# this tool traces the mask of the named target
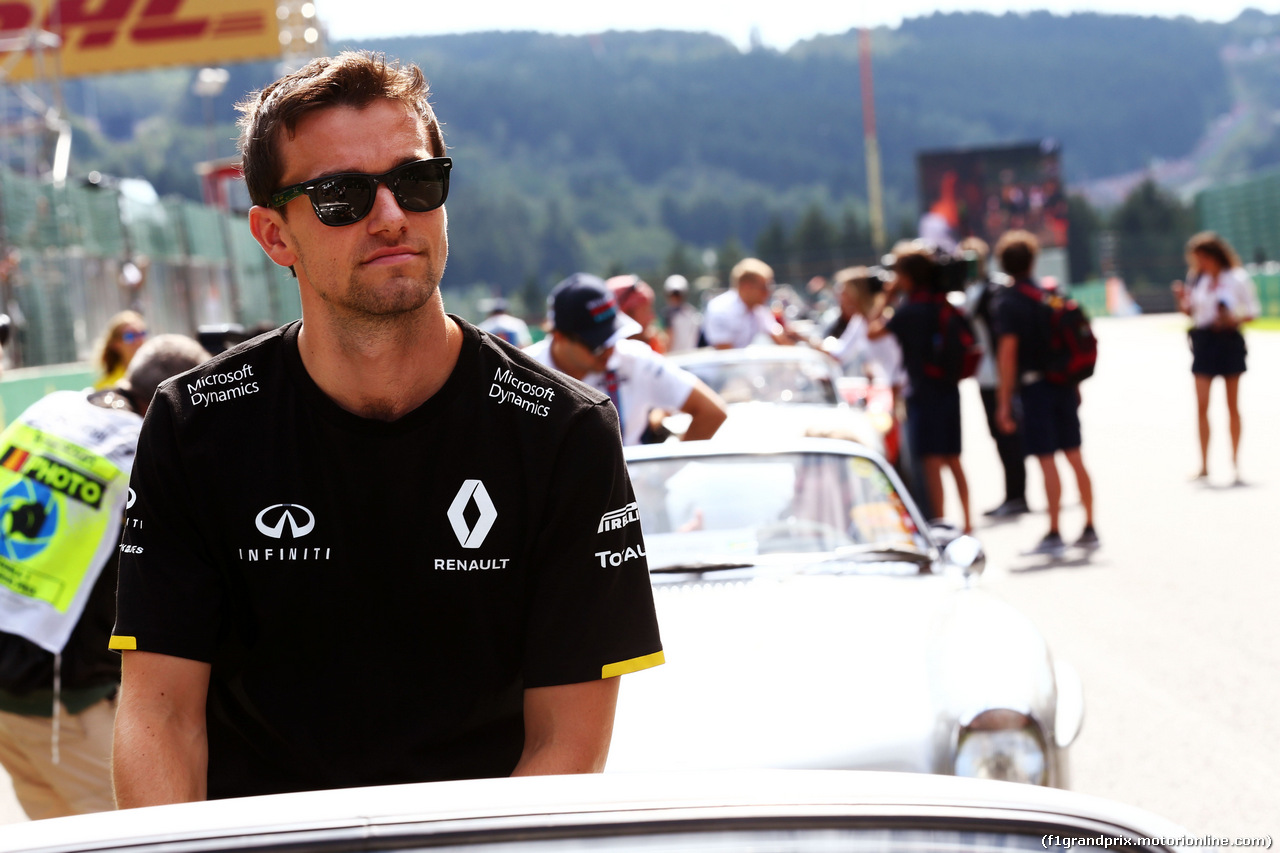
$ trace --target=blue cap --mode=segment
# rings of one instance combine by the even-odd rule
[[[613,293],[599,277],[586,273],[575,273],[558,284],[548,297],[548,319],[553,329],[563,332],[579,340],[596,352],[615,345],[617,341],[644,331],[638,323],[619,310]]]

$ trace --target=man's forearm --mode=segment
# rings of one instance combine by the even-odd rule
[[[532,748],[526,748],[511,775],[518,776],[580,774],[603,772],[608,754],[608,743],[603,744],[603,748],[584,748],[582,744],[548,741]]]
[[[112,771],[118,809],[207,799],[208,750],[205,710],[210,668],[209,664],[147,652],[125,651],[122,660],[122,682],[114,732]]]
[[[701,381],[697,381],[681,410],[691,415],[691,421],[683,436],[683,440],[703,440],[713,437],[727,417],[727,410],[722,400]]]
[[[998,345],[997,357],[999,381],[997,391],[997,404],[1000,410],[1007,412],[1011,405],[1012,396],[1016,383],[1017,361],[1017,337],[1012,335],[1005,335],[1000,338]]]
[[[123,701],[117,717],[113,748],[112,770],[117,807],[122,809],[171,803],[203,800],[207,798],[207,741],[203,725],[196,732],[174,724],[173,720],[140,718],[126,713]]]
[[[596,681],[541,688],[533,688],[525,690],[525,747],[511,776],[544,775],[603,772],[608,755],[618,691],[618,677]]]

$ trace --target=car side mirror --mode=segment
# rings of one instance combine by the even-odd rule
[[[966,577],[976,577],[984,571],[986,559],[985,551],[980,541],[974,536],[963,534],[949,541],[943,548],[941,560],[944,570],[958,570]]]

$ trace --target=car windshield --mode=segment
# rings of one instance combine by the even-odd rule
[[[787,403],[834,404],[838,402],[837,392],[829,370],[820,360],[806,359],[761,360],[694,362],[681,365],[701,379],[728,403],[756,402]]]
[[[923,553],[928,547],[898,491],[884,470],[869,458],[832,453],[807,452],[776,454],[733,454],[693,458],[632,459],[629,467],[637,498],[651,571],[674,566],[748,564],[758,555],[790,553],[897,551]]]

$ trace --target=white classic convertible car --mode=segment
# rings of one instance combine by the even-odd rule
[[[718,440],[626,448],[638,502],[667,664],[623,680],[608,770],[785,768],[893,770],[980,777],[1066,787],[1068,749],[1082,725],[1082,687],[1072,668],[1053,658],[1042,636],[1022,614],[982,589],[978,581],[985,559],[977,539],[928,529],[896,475],[879,456],[850,441],[792,438],[740,447]]]
[[[1133,853],[1179,853],[1192,850],[1186,832],[1158,817],[1109,801],[1073,793],[992,782],[913,775],[802,771],[756,771],[744,773],[688,773],[595,775],[472,780],[310,792],[167,806],[39,821],[0,829],[0,853],[369,853],[373,851],[452,851],[474,853],[543,853],[547,851],[608,851],[612,853],[722,853],[726,851],[787,851],[791,853],[868,850],[883,853],[1021,853],[1079,850],[1089,853],[1122,846]]]
[[[848,383],[858,383],[857,377],[845,377],[836,361],[818,350],[803,346],[758,345],[739,349],[719,350],[705,348],[668,356],[669,361],[695,374],[726,401],[729,416],[716,435],[716,439],[746,441],[768,436],[818,434],[835,434],[858,441],[892,460],[897,443],[889,388],[864,388],[856,395],[847,392]],[[682,432],[689,416],[676,413],[665,422],[673,432]],[[856,396],[857,404],[850,404],[849,396]]]

